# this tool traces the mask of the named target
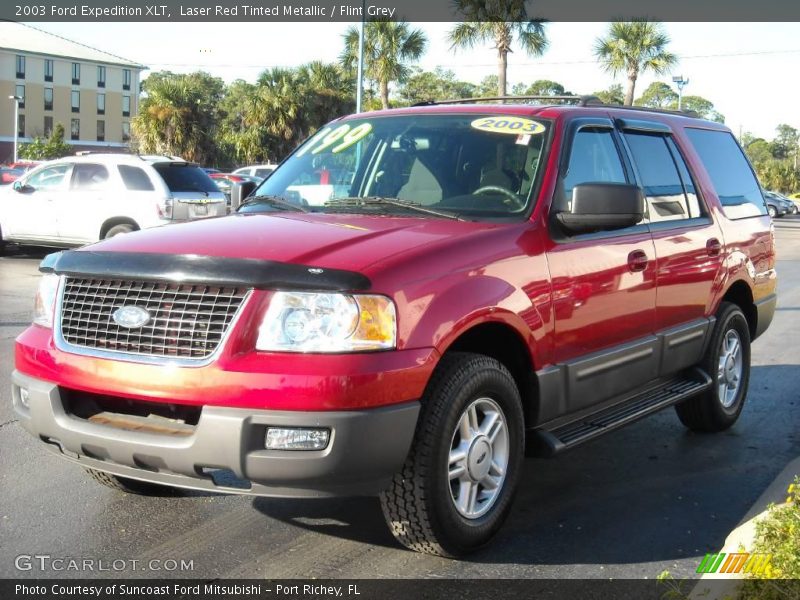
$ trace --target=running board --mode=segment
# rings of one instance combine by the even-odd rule
[[[592,414],[587,415],[575,421],[560,425],[552,429],[538,429],[527,432],[533,453],[539,456],[550,456],[574,447],[643,418],[664,408],[682,401],[706,390],[712,385],[712,379],[704,372],[696,368],[661,382],[658,386],[637,393],[625,400]]]

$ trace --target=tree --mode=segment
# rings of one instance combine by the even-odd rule
[[[771,161],[773,157],[769,143],[765,140],[761,138],[758,138],[743,146],[748,157],[753,164],[757,165]]]
[[[682,100],[682,110],[691,111],[695,112],[699,117],[724,124],[724,116],[717,111],[711,101],[699,96],[684,96]],[[669,108],[677,108],[677,101]]]
[[[480,97],[490,97],[495,96],[498,92],[499,79],[497,74],[493,75],[489,75],[484,77],[478,85],[477,90],[477,95]]]
[[[18,153],[20,158],[32,160],[51,160],[63,157],[72,154],[73,150],[72,146],[64,141],[65,131],[62,123],[57,123],[47,139],[42,138],[37,136],[32,142],[21,146]]]
[[[411,74],[408,62],[417,60],[425,52],[428,41],[422,29],[412,29],[407,22],[383,20],[366,22],[364,34],[364,56],[366,76],[377,83],[383,109],[389,108],[390,83],[402,82]],[[354,71],[358,60],[359,44],[359,29],[352,25],[344,35],[345,48],[340,58],[342,65],[350,72]]]
[[[507,92],[508,55],[512,50],[515,40],[527,55],[534,57],[542,56],[548,46],[544,22],[528,18],[525,0],[494,0],[490,2],[483,0],[454,0],[457,10],[467,19],[454,27],[449,34],[452,49],[471,48],[478,44],[492,41],[497,54],[497,84],[496,93],[501,96],[505,96]]]
[[[678,99],[678,94],[667,84],[663,82],[654,82],[649,85],[638,99],[633,103],[639,106],[654,108],[668,109],[674,106],[677,107]]]
[[[537,80],[527,86],[523,84],[516,84],[512,89],[513,95],[546,96],[572,95],[572,92],[566,91],[563,85],[557,82],[550,80]]]
[[[145,95],[141,102],[139,111],[132,124],[134,142],[140,152],[177,155],[191,161],[203,164],[215,164],[218,157],[218,145],[215,138],[217,132],[219,117],[218,107],[223,96],[225,86],[222,80],[203,72],[181,75],[166,72],[152,74],[144,83]]]
[[[798,142],[800,138],[798,130],[786,124],[781,124],[776,127],[777,135],[771,145],[771,151],[774,158],[781,159],[793,158],[796,154],[798,149]]]
[[[616,21],[610,24],[606,37],[595,39],[594,54],[603,67],[615,76],[620,73],[626,73],[628,84],[624,104],[630,106],[633,102],[636,83],[639,75],[647,71],[652,71],[659,75],[667,73],[677,62],[676,56],[666,50],[670,40],[660,23],[643,20],[635,20],[630,22]]]
[[[602,102],[606,104],[617,105],[622,105],[624,102],[624,97],[622,87],[620,84],[613,84],[606,90],[597,91],[592,94],[598,98]]]
[[[399,91],[399,96],[409,103],[419,102],[429,100],[442,100],[456,98],[469,98],[477,95],[477,86],[471,83],[457,80],[455,75],[452,71],[437,67],[435,71],[423,71],[416,68],[414,74],[409,76]]]

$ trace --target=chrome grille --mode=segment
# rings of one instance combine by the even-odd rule
[[[66,278],[62,297],[60,323],[62,337],[68,344],[105,351],[168,358],[201,359],[210,356],[218,347],[247,294],[247,289],[204,285],[99,279]],[[111,315],[122,306],[135,306],[147,310],[151,316],[150,321],[141,327],[128,329],[117,324]]]

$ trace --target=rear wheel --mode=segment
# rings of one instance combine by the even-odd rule
[[[114,475],[93,469],[86,469],[87,473],[97,482],[106,487],[119,491],[138,495],[155,496],[173,496],[179,494],[179,490],[175,488]]]
[[[129,233],[135,231],[135,227],[131,224],[122,224],[111,227],[105,234],[104,239],[108,239],[113,237],[117,235]]]
[[[523,455],[524,421],[519,392],[512,377],[502,364],[491,358],[474,354],[454,353],[443,358],[422,399],[422,407],[413,444],[404,466],[381,497],[383,512],[391,531],[399,542],[412,550],[443,556],[459,556],[486,544],[500,528],[509,511],[517,484]]]
[[[675,408],[680,419],[685,426],[695,431],[716,432],[726,430],[736,422],[743,408],[749,383],[750,369],[750,335],[748,323],[740,308],[735,304],[723,302],[717,314],[717,322],[705,356],[700,366],[711,375],[713,383],[711,388],[702,394],[678,404]]]

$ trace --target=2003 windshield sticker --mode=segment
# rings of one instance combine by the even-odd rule
[[[522,134],[531,135],[537,135],[543,133],[545,129],[544,125],[536,121],[520,117],[499,115],[495,117],[482,117],[471,122],[471,127],[484,131],[495,133],[509,134],[518,135]]]
[[[302,156],[310,151],[314,155],[328,149],[333,153],[338,153],[354,145],[368,135],[372,130],[372,124],[367,122],[353,127],[346,123],[336,128],[327,127],[321,130],[295,154],[298,156]]]

